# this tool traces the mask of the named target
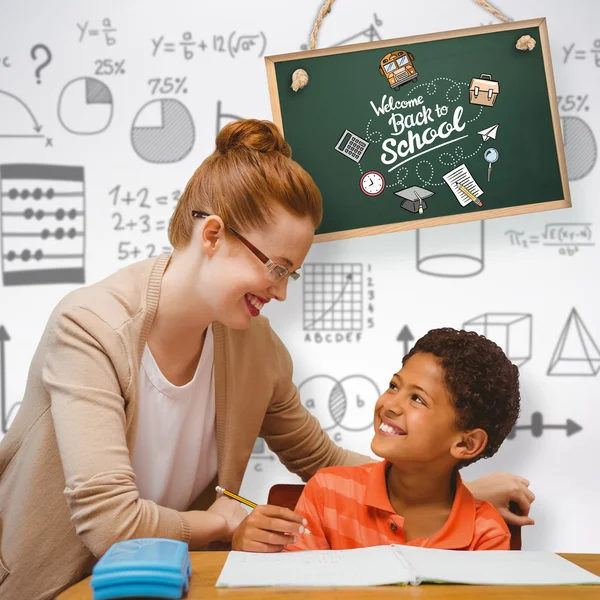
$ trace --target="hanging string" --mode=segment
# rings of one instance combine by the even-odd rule
[[[312,50],[316,49],[318,33],[325,16],[331,12],[331,8],[336,0],[326,0],[319,11],[310,38],[309,49]],[[296,92],[304,87],[308,84],[309,78],[308,73],[303,69],[296,69],[293,74],[291,88]],[[474,2],[489,12],[498,19],[506,24],[511,20],[485,0],[474,0]],[[536,40],[527,34],[519,38],[516,43],[516,49],[523,51],[525,50],[532,51],[536,44]]]
[[[506,23],[510,21],[507,17],[485,0],[474,0],[476,4],[477,4],[489,12],[502,22]],[[516,48],[522,51],[527,50],[532,51],[536,44],[536,40],[527,34],[519,38],[516,43]]]
[[[310,51],[316,49],[317,39],[318,33],[325,16],[330,13],[332,5],[334,4],[335,0],[326,0],[318,13],[310,38],[309,47]],[[291,87],[296,92],[306,86],[309,80],[309,77],[307,73],[304,69],[297,69],[293,74]]]
[[[485,9],[498,19],[506,24],[510,20],[498,10],[487,2],[486,0],[474,0],[477,4]]]
[[[326,0],[324,4],[321,8],[318,15],[313,28],[310,38],[309,46],[310,50],[316,49],[317,38],[319,30],[324,19],[331,11],[332,6],[336,0]]]

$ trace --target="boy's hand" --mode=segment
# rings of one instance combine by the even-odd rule
[[[232,550],[258,552],[278,552],[284,549],[287,544],[295,543],[297,536],[305,532],[306,521],[303,517],[286,508],[270,505],[262,505],[256,507],[241,523],[234,533],[232,541]]]
[[[507,524],[516,526],[533,525],[534,521],[528,516],[532,503],[535,499],[535,495],[529,489],[530,482],[526,479],[506,472],[495,472],[477,479],[469,483],[465,483],[472,494],[478,499],[490,502],[499,512]],[[515,502],[520,508],[521,516],[510,511],[509,506],[510,502]]]

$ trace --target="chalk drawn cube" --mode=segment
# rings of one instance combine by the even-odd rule
[[[463,323],[463,329],[474,331],[493,341],[501,347],[509,359],[520,368],[531,358],[532,336],[532,315],[527,313],[485,313]]]

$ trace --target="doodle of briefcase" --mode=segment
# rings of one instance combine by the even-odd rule
[[[493,81],[491,75],[483,73],[479,78],[472,78],[469,88],[470,94],[470,103],[485,106],[493,106],[499,92],[499,84],[497,81]]]

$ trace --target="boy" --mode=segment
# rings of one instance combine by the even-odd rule
[[[458,470],[480,459],[493,456],[516,422],[520,403],[518,370],[495,343],[475,333],[443,328],[428,331],[404,358],[402,369],[393,376],[388,388],[376,403],[374,415],[375,434],[371,446],[372,451],[385,461],[350,467],[331,467],[320,470],[306,485],[295,512],[306,517],[311,535],[298,536],[297,542],[287,546],[286,550],[329,549],[347,549],[393,543],[443,549],[482,550],[488,549],[509,550],[510,534],[504,520],[491,504],[476,500],[462,483]]]

